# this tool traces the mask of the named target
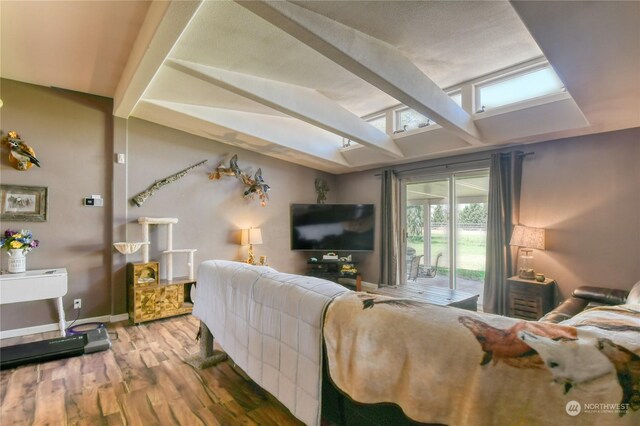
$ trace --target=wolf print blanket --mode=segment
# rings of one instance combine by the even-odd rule
[[[362,293],[350,292],[337,297],[327,309],[324,331],[330,377],[338,388],[356,401],[364,403],[388,402],[399,405],[408,417],[419,422],[456,425],[516,424],[539,425],[576,424],[584,425],[621,424],[640,424],[640,368],[638,363],[640,350],[640,317],[637,306],[628,305],[613,311],[590,312],[589,316],[574,319],[576,325],[532,322]],[[576,401],[582,412],[576,416],[572,408]],[[626,329],[611,331],[612,324],[619,328],[623,323]]]

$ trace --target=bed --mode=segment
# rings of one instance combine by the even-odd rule
[[[226,353],[251,379],[278,399],[296,417],[308,425],[319,425],[321,416],[322,362],[322,325],[326,307],[335,297],[348,291],[342,286],[322,279],[282,273],[271,268],[219,260],[212,260],[199,264],[193,314],[200,319]]]
[[[330,405],[334,422],[345,424],[409,424],[413,422],[456,425],[523,424],[640,425],[640,305],[632,304],[588,310],[563,324],[527,321],[407,300],[350,291],[337,284],[317,278],[280,273],[270,268],[223,261],[207,261],[200,265],[193,313],[233,360],[251,379],[278,399],[296,417],[308,425],[318,425]],[[401,414],[387,417],[389,411]]]

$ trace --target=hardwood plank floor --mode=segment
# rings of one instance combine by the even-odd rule
[[[111,350],[39,364],[27,365],[0,372],[0,422],[1,426],[34,424],[41,425],[272,425],[302,425],[281,404],[251,383],[245,380],[226,362],[205,370],[196,370],[182,361],[185,357],[198,352],[198,345],[194,339],[200,322],[192,316],[186,315],[132,326],[125,322],[108,325],[113,346]],[[56,337],[57,332],[1,340],[0,347]]]

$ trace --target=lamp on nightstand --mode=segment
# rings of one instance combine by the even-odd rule
[[[518,276],[523,279],[535,279],[535,272],[533,268],[533,257],[531,253],[533,249],[544,250],[545,248],[545,230],[541,228],[535,228],[519,225],[515,225],[510,242],[510,246],[517,246],[520,248],[519,252],[521,252],[518,272]]]
[[[248,257],[245,263],[251,264],[255,264],[255,258],[253,248],[253,244],[259,245],[263,243],[262,239],[261,230],[260,228],[250,228],[248,229],[243,229],[241,235],[241,245],[249,245]]]

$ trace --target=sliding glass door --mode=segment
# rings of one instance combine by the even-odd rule
[[[403,211],[402,224],[404,233],[403,237],[404,275],[406,282],[465,290],[481,294],[484,281],[486,242],[487,201],[489,177],[488,169],[406,178],[402,179]]]
[[[403,227],[405,236],[404,240],[406,267],[405,276],[407,280],[415,282],[419,279],[425,278],[435,274],[444,277],[451,265],[450,222],[449,218],[450,196],[450,183],[448,178],[437,178],[432,180],[406,181],[403,186],[406,201],[405,206]]]

